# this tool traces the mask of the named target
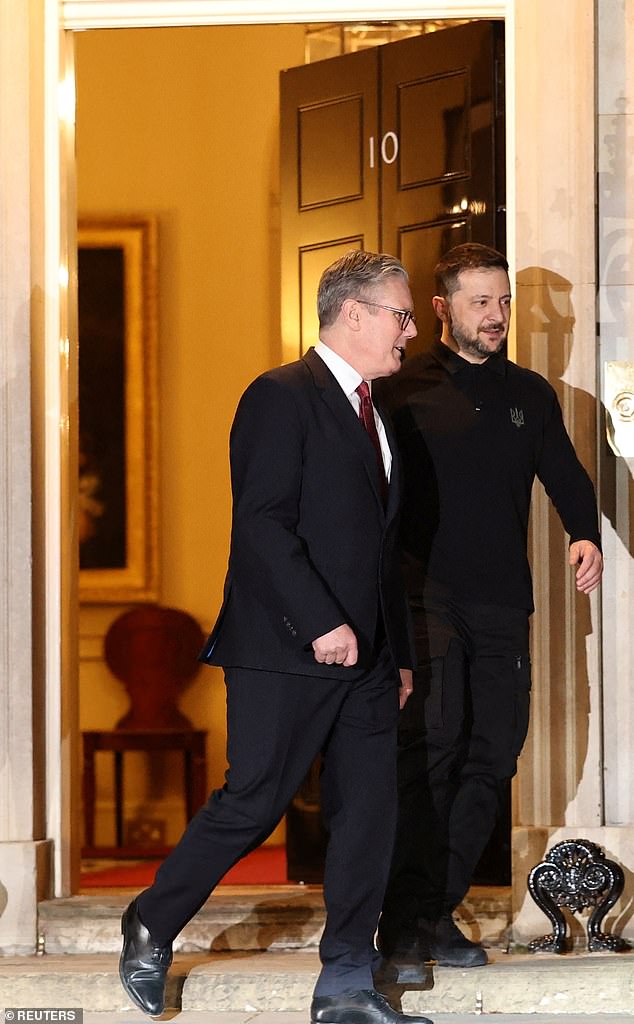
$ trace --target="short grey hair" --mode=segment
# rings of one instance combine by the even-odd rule
[[[401,276],[407,283],[409,279],[407,272],[398,259],[391,255],[383,253],[376,253],[359,250],[352,250],[326,268],[320,279],[317,296],[317,308],[320,328],[327,327],[334,323],[344,302],[351,298],[370,299],[374,294],[373,289],[385,279],[395,276]]]

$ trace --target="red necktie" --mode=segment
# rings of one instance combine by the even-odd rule
[[[359,417],[372,442],[375,451],[379,473],[381,492],[384,502],[387,498],[387,482],[381,446],[376,425],[375,414],[368,384],[364,379],[356,389],[360,402]]]

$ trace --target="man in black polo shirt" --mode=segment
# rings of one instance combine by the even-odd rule
[[[502,784],[512,776],[528,729],[530,688],[529,617],[533,609],[531,577],[527,557],[527,534],[531,488],[538,475],[570,536],[569,561],[575,568],[577,590],[589,594],[601,581],[602,563],[594,487],[572,448],[554,389],[542,376],[509,362],[503,353],[509,327],[511,300],[507,261],[500,252],[473,242],[454,247],[437,265],[433,307],[442,325],[442,336],[427,353],[409,359],[398,376],[383,383],[382,395],[392,413],[405,471],[402,546],[404,570],[415,627],[418,663],[414,692],[401,715],[399,743],[399,822],[393,866],[378,933],[386,981],[424,981],[423,960],[432,958],[442,965],[468,967],[486,964],[488,956],[482,946],[467,940],[451,915],[467,892],[475,869],[495,824]]]

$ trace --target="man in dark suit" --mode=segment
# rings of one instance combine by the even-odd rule
[[[227,689],[228,770],[224,787],[213,792],[157,873],[154,884],[133,901],[123,916],[120,976],[130,998],[149,1014],[161,1013],[173,939],[207,899],[228,868],[270,835],[318,754],[322,753],[322,805],[329,833],[324,886],[327,920],[320,946],[322,966],[311,1005],[311,1020],[323,1024],[425,1024],[427,1018],[397,1014],[375,990],[372,972],[378,958],[373,941],[387,879],[396,817],[395,757],[397,716],[412,689],[412,653],[405,599],[394,552],[400,481],[390,429],[372,405],[369,381],[398,372],[408,340],[416,335],[407,273],[394,257],[353,251],[324,271],[317,291],[321,341],[300,360],[259,376],[242,396],[232,428],[230,447],[233,496],[232,538],[223,607],[201,657],[206,663],[224,666]]]

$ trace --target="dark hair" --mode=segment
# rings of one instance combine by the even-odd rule
[[[508,273],[508,263],[504,255],[494,248],[476,242],[469,242],[452,247],[440,260],[435,268],[436,293],[444,297],[450,297],[459,287],[458,277],[460,273],[466,270],[495,269],[501,269]]]
[[[317,307],[320,328],[330,326],[336,319],[344,301],[350,298],[373,298],[373,288],[386,278],[399,275],[408,281],[407,271],[395,257],[387,254],[380,254],[359,250],[352,250],[325,269],[320,279],[317,296]]]

